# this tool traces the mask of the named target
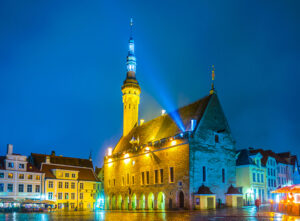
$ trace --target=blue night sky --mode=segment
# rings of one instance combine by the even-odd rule
[[[53,149],[59,155],[87,158],[92,149],[94,163],[101,167],[106,147],[115,145],[122,133],[122,110],[121,87],[126,75],[126,59],[130,16],[135,20],[134,34],[137,62],[137,77],[142,89],[140,109],[140,117],[147,121],[159,115],[162,108],[171,110],[194,101],[208,94],[210,87],[210,68],[213,63],[216,69],[216,88],[238,148],[253,146],[278,151],[291,151],[300,156],[299,140],[300,130],[299,74],[300,70],[300,1],[155,1],[73,1],[0,1],[0,14],[0,155],[6,154],[6,143],[13,143],[15,153],[28,155],[32,152],[49,154]]]

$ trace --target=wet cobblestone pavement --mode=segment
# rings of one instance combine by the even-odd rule
[[[61,220],[65,221],[70,220],[74,221],[81,220],[85,221],[90,220],[128,221],[145,220],[170,221],[193,220],[191,221],[206,220],[216,221],[221,220],[235,221],[244,220],[251,221],[258,220],[289,221],[300,221],[300,217],[287,216],[279,213],[268,212],[267,208],[257,213],[254,207],[246,207],[238,209],[222,209],[206,211],[133,211],[102,211],[90,212],[86,211],[68,212],[35,213],[12,213],[0,214],[0,220],[7,220],[36,221]]]

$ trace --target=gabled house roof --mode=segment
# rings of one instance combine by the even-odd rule
[[[247,165],[253,165],[255,164],[252,159],[251,159],[249,150],[247,149],[241,149],[243,150],[238,150],[237,153],[239,154],[237,159],[236,162],[236,166]]]
[[[129,133],[128,135],[121,137],[118,143],[114,149],[113,153],[117,153],[125,151],[131,148],[130,140],[133,138],[138,139],[140,144],[146,144],[153,141],[174,136],[182,132],[181,130],[174,120],[174,116],[179,116],[179,119],[181,119],[183,126],[185,130],[190,128],[192,119],[196,120],[196,125],[198,125],[205,111],[210,100],[214,96],[218,96],[215,94],[209,95],[195,102],[190,104],[170,113],[160,116],[149,121],[139,126],[134,127]]]
[[[276,153],[270,150],[256,149],[252,149],[251,148],[250,153],[260,153],[263,157],[261,161],[262,165],[265,166],[266,166],[267,162],[269,157],[273,157],[277,162],[278,163],[288,164],[292,164],[292,162],[290,162],[284,157],[291,157],[291,154],[289,152],[281,153]]]
[[[30,163],[28,161],[27,164],[26,172],[36,172],[41,173],[39,169]],[[5,162],[6,156],[0,156],[0,169],[5,170]]]

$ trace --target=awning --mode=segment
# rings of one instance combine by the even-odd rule
[[[274,193],[300,193],[300,184],[295,185],[287,186],[286,186],[275,190],[271,192]]]

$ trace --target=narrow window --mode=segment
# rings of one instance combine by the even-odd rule
[[[163,183],[163,169],[160,169],[160,183]]]
[[[202,169],[203,169],[203,182],[207,181],[206,180],[206,167],[204,165]]]
[[[127,174],[127,185],[129,185],[130,179],[129,181],[130,177],[129,179],[129,174]]]
[[[135,182],[134,177],[134,176],[132,176],[132,185],[134,185],[134,180]]]
[[[114,180],[114,187],[116,183],[115,180],[114,178]]]
[[[122,186],[126,185],[125,184],[125,180],[123,175],[122,177]]]
[[[226,169],[222,168],[222,183],[225,183],[225,170]]]
[[[155,172],[155,184],[159,183],[158,182],[158,170],[153,171]]]
[[[264,177],[262,173],[261,175],[261,181],[263,184],[264,181]]]
[[[174,181],[174,167],[170,167],[169,169],[170,169],[169,173],[170,171],[170,182],[173,183]]]
[[[144,171],[143,173],[142,171],[141,176],[142,180],[141,178],[141,184],[144,185],[145,183]]]
[[[217,135],[215,135],[215,143],[219,143],[219,136]]]
[[[146,172],[147,176],[147,185],[149,185],[150,181],[150,176],[149,171]]]
[[[253,173],[253,182],[256,182],[256,175],[257,174]]]
[[[261,174],[257,173],[257,182],[260,182],[260,175]]]

